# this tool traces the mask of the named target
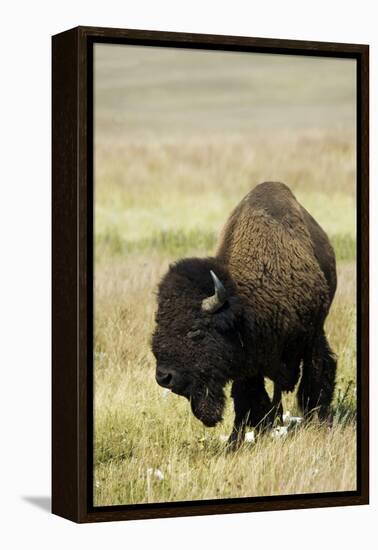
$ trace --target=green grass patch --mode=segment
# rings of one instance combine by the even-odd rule
[[[336,256],[338,262],[345,261],[354,261],[356,258],[356,241],[355,237],[349,234],[338,234],[331,237],[331,242],[335,250]]]
[[[356,407],[356,387],[354,379],[350,379],[342,386],[338,385],[335,390],[334,400],[332,408],[332,415],[334,422],[344,425],[351,422],[355,422],[357,414]]]
[[[145,237],[137,240],[130,240],[123,238],[116,228],[112,228],[96,236],[96,258],[99,259],[105,257],[138,253],[154,252],[165,255],[174,256],[178,258],[189,255],[194,252],[206,255],[214,253],[217,237],[215,232],[198,229],[185,230],[183,229],[174,229],[155,233],[149,237]],[[355,260],[356,254],[356,242],[354,237],[349,234],[338,234],[330,238],[339,262]]]
[[[112,229],[103,234],[98,235],[96,239],[96,256],[99,257],[113,255],[150,252],[157,252],[163,254],[174,255],[178,257],[188,254],[191,250],[203,251],[203,254],[207,254],[214,248],[216,241],[216,237],[215,233],[198,229],[186,231],[182,229],[166,231],[161,231],[153,235],[149,238],[143,238],[139,240],[131,240],[123,239],[116,229]]]

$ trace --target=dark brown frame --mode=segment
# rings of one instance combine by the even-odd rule
[[[369,500],[369,418],[368,414],[369,374],[368,370],[369,296],[369,47],[365,45],[317,42],[116,29],[79,27],[54,36],[52,40],[52,106],[53,110],[52,199],[52,311],[52,512],[76,522],[87,522],[275,510],[368,504]],[[357,277],[358,307],[357,313],[358,361],[358,414],[357,491],[348,492],[187,502],[98,507],[92,506],[93,454],[92,384],[93,300],[93,238],[92,234],[93,196],[93,150],[92,107],[93,79],[92,56],[94,42],[178,47],[353,58],[357,60]]]

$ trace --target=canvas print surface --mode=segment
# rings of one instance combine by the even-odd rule
[[[281,495],[330,493],[356,490],[356,61],[351,59],[101,44],[94,45],[94,442],[94,506],[101,506]]]

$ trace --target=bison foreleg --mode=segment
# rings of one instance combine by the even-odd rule
[[[318,411],[319,420],[324,421],[329,419],[329,408],[333,397],[337,363],[335,357],[330,348],[328,342],[323,332],[315,342],[313,347],[310,352],[305,356],[303,364],[303,372],[297,395],[298,404],[306,416],[312,412]]]
[[[233,429],[228,441],[230,448],[235,449],[241,444],[244,438],[245,430],[246,426],[252,426],[259,430],[266,428],[266,426],[272,423],[272,413],[277,408],[273,405],[265,388],[264,379],[262,376],[257,376],[234,381],[232,388],[231,395],[234,401],[235,418]]]

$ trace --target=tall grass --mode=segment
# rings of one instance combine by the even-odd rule
[[[348,185],[342,194],[338,178],[335,193],[327,193],[322,184],[310,189],[297,188],[303,204],[317,217],[323,217],[336,251],[338,264],[338,290],[326,324],[327,335],[338,358],[338,374],[333,408],[335,423],[332,430],[314,423],[302,428],[286,439],[277,441],[268,436],[257,441],[255,445],[246,443],[234,456],[225,455],[224,436],[231,431],[233,415],[230,398],[223,423],[214,429],[206,429],[193,416],[185,399],[163,392],[154,381],[155,364],[149,344],[154,322],[157,283],[173,260],[186,255],[208,255],[214,251],[217,229],[221,227],[234,203],[245,194],[246,186],[240,187],[241,194],[228,192],[206,212],[208,196],[216,193],[207,188],[202,195],[186,186],[181,196],[173,186],[158,190],[152,187],[143,194],[140,203],[132,198],[135,189],[129,182],[108,184],[100,179],[97,196],[109,191],[108,199],[97,203],[96,230],[95,414],[95,503],[103,505],[108,504],[219,498],[242,496],[335,491],[354,489],[356,481],[355,430],[356,395],[355,288],[355,240],[353,214],[353,189]],[[297,413],[295,394],[284,395],[284,409]],[[196,205],[186,213],[181,212],[185,196]],[[344,151],[336,140],[334,155],[344,157]],[[148,165],[148,149],[145,145],[142,151]],[[196,172],[200,163],[197,158],[191,169]],[[333,212],[326,219],[323,210]],[[156,144],[151,154],[156,158]],[[113,211],[113,199],[118,207]]]
[[[103,505],[354,490],[356,486],[356,398],[355,183],[356,179],[354,85],[355,68],[351,60],[311,60],[296,57],[284,63],[282,56],[202,55],[145,49],[96,48],[95,139],[95,313],[94,492],[96,505]],[[309,422],[283,439],[273,439],[269,434],[252,443],[246,443],[234,454],[226,454],[224,436],[230,433],[233,419],[232,402],[228,399],[223,423],[208,430],[192,415],[187,400],[163,391],[154,380],[155,362],[150,349],[156,305],[156,286],[171,262],[188,255],[206,256],[214,252],[216,238],[232,209],[253,186],[264,180],[284,181],[329,234],[337,255],[338,288],[326,325],[327,336],[338,358],[337,384],[333,403],[334,427]],[[297,413],[295,394],[284,395],[284,409]]]

